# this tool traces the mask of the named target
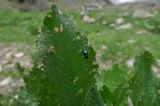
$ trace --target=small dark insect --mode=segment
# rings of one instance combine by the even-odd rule
[[[83,57],[86,59],[88,59],[89,55],[88,57],[88,52],[84,49],[82,52]]]

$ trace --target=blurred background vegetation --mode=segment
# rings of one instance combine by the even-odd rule
[[[97,53],[96,57],[97,61],[100,65],[100,69],[109,69],[113,63],[121,63],[126,64],[132,70],[135,55],[136,55],[143,50],[149,50],[157,58],[156,63],[153,67],[153,71],[157,73],[158,76],[160,76],[160,15],[160,9],[159,0],[142,0],[138,1],[136,0],[132,0],[128,2],[124,2],[125,0],[83,0],[57,0],[57,3],[62,12],[70,16],[73,20],[85,34],[88,38],[90,43],[94,48]],[[32,66],[34,61],[38,61],[38,52],[36,48],[36,35],[38,35],[38,32],[42,23],[43,18],[49,9],[51,4],[55,0],[0,0],[0,105],[5,106],[35,106],[36,104],[33,98],[29,96],[26,92],[23,81],[20,76],[16,69],[15,64],[18,62],[29,71]]]

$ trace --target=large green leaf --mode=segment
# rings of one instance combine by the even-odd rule
[[[98,66],[94,64],[95,58],[95,52],[89,44],[88,46],[88,41],[86,37],[74,26],[72,22],[67,16],[62,14],[57,8],[55,4],[54,4],[49,12],[44,19],[42,28],[37,40],[37,45],[40,52],[42,63],[41,67],[35,66],[29,75],[25,75],[24,78],[28,91],[38,100],[40,106],[83,106],[86,101],[90,97],[86,97],[88,92],[95,83],[94,75]]]
[[[105,71],[102,75],[98,76],[101,77],[98,83],[102,83],[103,87],[102,85],[102,91],[101,89],[103,97],[106,102],[107,106],[113,106],[111,105],[117,106],[121,106],[122,102],[123,104],[123,106],[125,106],[125,102],[128,97],[127,98],[128,93],[128,89],[127,76],[127,71],[123,69],[121,69],[118,65],[114,65],[112,69],[112,70]]]
[[[154,59],[152,55],[153,54],[151,54],[147,51],[146,51],[140,55],[136,57],[135,66],[135,74],[130,84],[131,92],[132,90],[131,97],[133,102],[135,106],[158,106],[157,101],[157,92],[155,84],[156,80],[151,68],[153,63],[154,63],[155,60]]]
[[[113,70],[109,70],[105,72],[104,71],[103,80],[103,84],[107,87],[109,91],[113,93],[117,88],[127,80],[127,71],[126,70],[122,70],[118,65],[114,65],[112,69]]]

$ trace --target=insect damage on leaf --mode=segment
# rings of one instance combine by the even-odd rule
[[[59,32],[59,28],[58,27],[54,27],[54,31],[57,32]]]
[[[63,25],[62,24],[58,27],[54,27],[54,31],[57,32],[63,32]]]
[[[52,53],[56,54],[56,50],[54,46],[50,46],[48,50],[48,53]]]
[[[42,24],[41,30],[37,39],[37,45],[39,49],[40,54],[41,62],[44,67],[40,68],[41,69],[34,67],[29,76],[25,77],[24,81],[28,90],[38,101],[40,106],[53,106],[58,105],[59,102],[61,106],[83,106],[86,100],[86,96],[88,91],[89,91],[91,86],[95,85],[95,77],[94,77],[96,72],[93,72],[93,70],[97,70],[97,65],[93,64],[95,60],[95,53],[92,47],[89,46],[87,38],[78,29],[73,23],[72,20],[65,15],[60,13],[55,3],[53,5],[50,12],[46,16],[43,21],[43,26]],[[86,59],[89,58],[89,61],[85,61],[82,57]],[[78,39],[75,38],[78,36]]]

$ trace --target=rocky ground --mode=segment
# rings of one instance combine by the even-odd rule
[[[30,54],[25,53],[28,48],[27,46],[15,44],[10,44],[8,45],[0,45],[0,51],[1,49],[0,54],[0,71],[7,71],[16,70],[15,66],[17,62],[18,63],[19,63],[24,67],[28,68],[32,66],[32,61],[30,56],[28,55]]]
[[[32,62],[31,56],[27,53],[28,47],[29,46],[14,44],[1,44],[0,47],[0,94],[6,94],[13,91],[17,91],[15,90],[24,84],[22,79],[19,76],[18,72],[16,68],[16,64],[19,63],[24,67],[27,69],[29,69],[31,68],[33,63]]]

